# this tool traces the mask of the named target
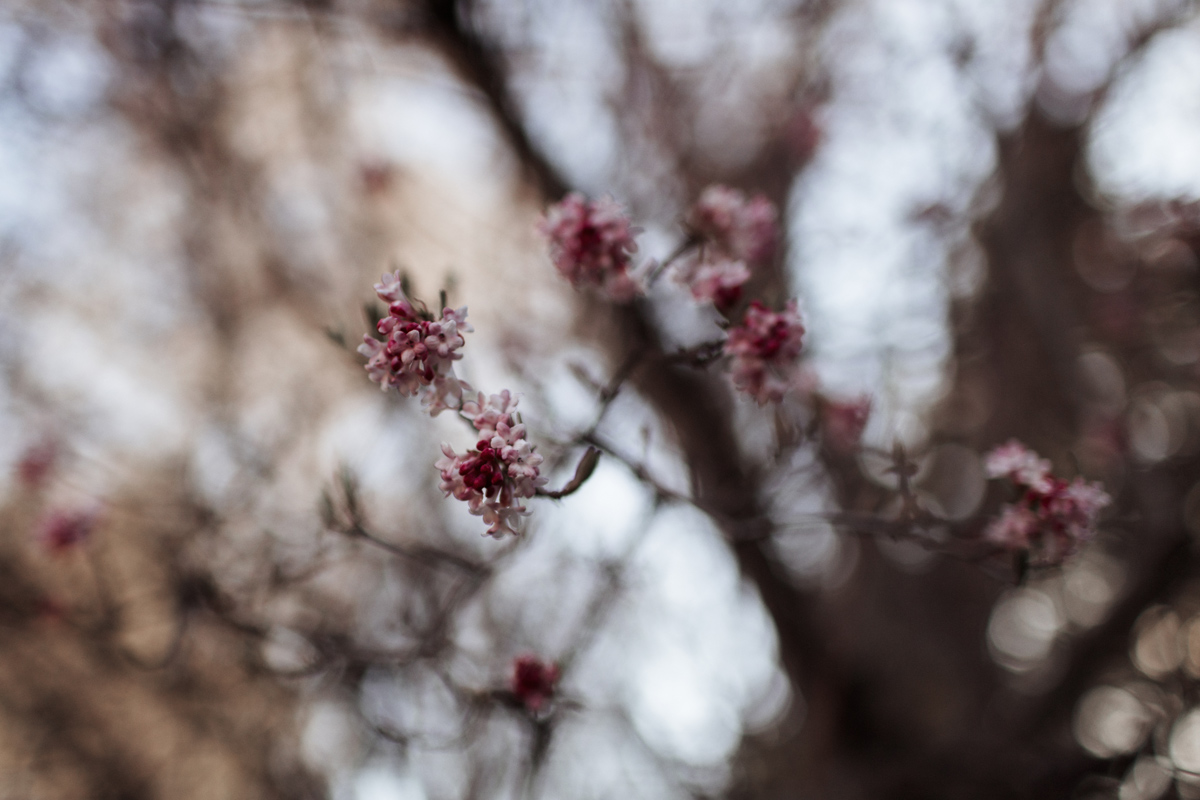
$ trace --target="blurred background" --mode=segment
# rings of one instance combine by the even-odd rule
[[[896,798],[1200,798],[1200,5],[1182,0],[93,0],[2,0],[0,25],[0,796],[16,798]],[[544,208],[570,190],[615,197],[641,228],[641,257],[663,259],[686,238],[681,218],[704,186],[717,182],[764,194],[779,206],[784,245],[750,285],[773,305],[800,296],[813,398],[774,410],[734,396],[721,373],[670,356],[719,335],[717,319],[664,279],[638,304],[618,308],[572,290],[556,273],[534,228]],[[436,485],[440,442],[470,445],[465,427],[369,383],[354,347],[371,324],[372,282],[399,268],[430,305],[442,289],[474,324],[458,372],[477,388],[514,390],[554,487],[567,482],[588,441],[606,450],[584,488],[560,501],[536,499],[526,537],[498,542]],[[1005,557],[974,546],[1000,498],[987,484],[980,454],[1015,436],[1054,461],[1056,472],[1102,481],[1115,500],[1095,541],[1065,566],[1019,574]],[[513,659],[530,653],[562,670],[552,704],[533,714],[510,692]],[[872,407],[861,447],[839,440],[826,410],[867,395]]]

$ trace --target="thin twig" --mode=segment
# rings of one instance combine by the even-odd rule
[[[699,244],[703,241],[697,236],[692,234],[677,246],[660,264],[656,265],[646,280],[647,286],[653,286],[657,280],[673,263]]]
[[[577,491],[592,474],[599,460],[600,450],[593,446],[589,447],[579,461],[574,475],[570,481],[558,490],[550,490],[538,489],[536,494],[553,499],[560,499]]]

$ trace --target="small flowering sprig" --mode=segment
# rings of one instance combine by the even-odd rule
[[[448,444],[441,445],[444,457],[434,464],[441,474],[440,487],[445,494],[466,502],[471,513],[481,517],[488,526],[487,534],[498,538],[507,533],[519,536],[521,520],[529,511],[520,501],[535,496],[548,481],[540,475],[541,456],[525,438],[526,430],[515,415],[516,399],[506,390],[485,399],[481,392],[476,399],[463,403],[462,415],[470,420],[480,437],[474,448],[460,455]]]
[[[365,367],[371,379],[406,396],[419,395],[432,416],[446,409],[455,409],[472,424],[478,438],[475,447],[460,455],[448,444],[442,443],[443,457],[434,463],[441,476],[440,487],[446,495],[466,502],[471,513],[482,517],[488,526],[486,533],[498,538],[507,533],[519,535],[522,518],[530,512],[521,501],[539,495],[557,499],[576,491],[593,471],[599,453],[590,447],[581,460],[574,478],[560,491],[543,490],[548,480],[540,475],[541,456],[526,438],[526,430],[516,411],[517,401],[508,390],[486,398],[482,392],[471,398],[469,385],[454,374],[453,363],[462,358],[463,339],[459,332],[473,330],[465,321],[467,309],[444,308],[439,321],[422,305],[407,298],[400,273],[386,274],[374,288],[378,296],[389,303],[388,315],[377,323],[377,331],[386,337],[382,342],[368,335],[358,351],[367,357]],[[331,501],[325,501],[327,524],[335,522]],[[359,535],[366,535],[357,521],[350,528]],[[347,502],[355,496],[347,483]]]
[[[690,236],[665,263],[651,272],[650,281],[681,256],[675,273],[698,300],[710,302],[724,314],[741,300],[743,286],[750,276],[750,265],[769,259],[776,246],[778,214],[773,204],[763,196],[748,198],[741,191],[716,184],[703,191],[686,218]],[[632,227],[618,205],[609,198],[590,203],[583,195],[574,192],[549,209],[539,228],[549,241],[551,257],[558,269],[574,286],[597,288],[614,300],[628,300],[645,289],[631,273],[631,258],[637,248]],[[804,331],[794,299],[780,312],[769,311],[760,301],[752,301],[741,325],[732,329],[721,351],[731,359],[731,373],[735,387],[751,395],[760,404],[780,401],[788,391],[797,387],[801,379],[798,362]]]
[[[438,321],[425,307],[416,305],[404,294],[400,272],[385,275],[374,287],[379,298],[388,303],[388,315],[377,322],[377,332],[385,337],[382,342],[366,334],[357,351],[367,358],[366,368],[370,379],[380,384],[382,389],[394,388],[403,396],[422,395],[422,403],[433,416],[448,408],[461,407],[463,392],[470,388],[454,374],[453,363],[463,357],[460,351],[465,342],[461,333],[474,331],[466,321],[467,308],[444,308]]]
[[[535,715],[541,713],[554,698],[558,681],[560,677],[560,670],[557,664],[550,662],[544,662],[534,655],[521,655],[514,660],[511,681],[511,691],[518,701],[523,704],[528,712]]]
[[[775,251],[777,235],[777,212],[773,204],[762,195],[749,199],[741,192],[723,185],[713,185],[704,190],[689,212],[686,222],[693,243],[700,245],[699,251],[681,261],[676,271],[676,279],[688,286],[696,300],[711,302],[721,313],[730,310],[741,298],[743,284],[751,277],[750,267],[767,261]]]
[[[801,379],[798,358],[802,348],[802,339],[805,329],[800,320],[796,300],[790,300],[781,312],[771,311],[759,301],[752,302],[747,310],[742,324],[729,330],[723,353],[731,358],[731,376],[735,386],[752,397],[761,405],[782,400],[786,393],[797,386]]]
[[[638,250],[634,238],[637,232],[618,204],[609,197],[590,202],[580,193],[571,193],[560,202],[550,207],[537,227],[549,242],[551,259],[560,273],[576,288],[592,287],[616,302],[627,302],[645,291],[643,283],[632,271],[632,255]]]
[[[1052,475],[1050,463],[1014,439],[994,450],[986,457],[986,468],[990,478],[1008,478],[1022,494],[1019,500],[1002,508],[1000,515],[989,523],[984,532],[985,539],[1012,551],[1032,558],[1033,562],[1044,565],[1058,564],[1095,535],[1096,524],[1100,511],[1111,503],[1111,498],[1099,483],[1090,483],[1078,477],[1070,481]]]

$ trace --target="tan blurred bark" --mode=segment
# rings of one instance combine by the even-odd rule
[[[75,549],[54,556],[37,546],[34,535],[41,501],[37,492],[21,492],[0,511],[7,533],[0,556],[3,572],[0,677],[0,773],[4,792],[39,798],[299,798],[323,796],[323,788],[299,762],[295,693],[262,666],[262,632],[243,626],[225,607],[207,577],[182,559],[189,540],[204,536],[204,524],[177,494],[177,482],[146,476],[139,491],[113,498],[92,538]]]

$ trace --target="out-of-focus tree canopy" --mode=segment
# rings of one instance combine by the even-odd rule
[[[1200,798],[1200,293],[1200,6],[1184,0],[314,0],[134,0],[3,3],[0,16],[0,796],[48,798],[863,798]],[[761,406],[733,390],[718,361],[724,319],[667,276],[630,304],[575,290],[558,274],[536,226],[545,209],[571,191],[614,198],[638,227],[638,260],[665,263],[694,243],[687,210],[712,183],[763,195],[779,209],[780,244],[744,287],[774,309],[796,295],[804,324],[803,399]],[[476,389],[513,391],[551,489],[569,486],[581,459],[596,469],[564,498],[533,497],[525,535],[498,539],[437,485],[442,441],[465,450],[475,431],[369,382],[355,347],[384,312],[371,284],[394,270],[430,308],[468,306],[472,326],[455,370]],[[988,478],[983,455],[1012,438],[1028,443],[1062,476],[1100,482],[1113,498],[1094,540],[1061,564],[1038,564],[987,545],[987,526],[1013,494]]]

